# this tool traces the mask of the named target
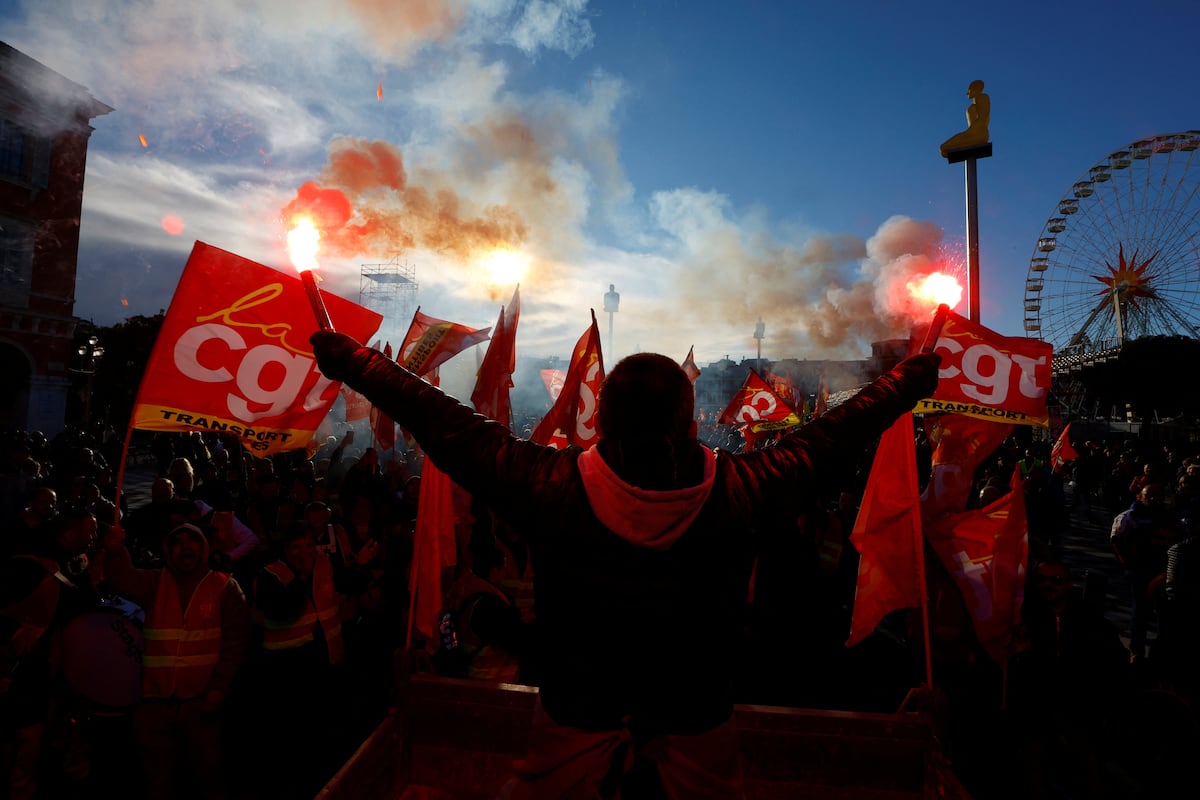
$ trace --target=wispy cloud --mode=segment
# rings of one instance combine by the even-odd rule
[[[872,239],[782,223],[779,210],[735,207],[728,197],[706,187],[634,187],[621,160],[621,119],[630,92],[624,76],[597,68],[578,86],[530,82],[527,73],[550,58],[579,57],[596,43],[588,0],[418,0],[401,4],[384,0],[212,0],[206,3],[143,0],[121,3],[64,0],[26,3],[26,17],[0,27],[7,41],[92,91],[117,110],[95,122],[85,195],[78,313],[106,322],[164,307],[195,238],[283,269],[286,213],[326,203],[325,265],[332,290],[356,299],[360,264],[400,257],[418,264],[422,303],[436,315],[488,326],[513,288],[492,283],[482,256],[496,246],[520,247],[530,258],[530,272],[522,281],[521,347],[526,354],[560,354],[572,345],[611,282],[623,293],[618,350],[655,349],[682,357],[691,343],[701,359],[749,351],[754,321],[766,318],[777,354],[859,358],[872,341],[907,331],[896,291],[913,274],[932,269],[939,257],[940,229],[904,217],[887,220]],[[167,214],[183,221],[182,234],[163,229]],[[347,204],[333,213],[331,191]]]

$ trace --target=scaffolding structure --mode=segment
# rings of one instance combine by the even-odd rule
[[[359,304],[383,315],[385,319],[384,328],[405,331],[415,311],[418,288],[415,266],[402,262],[398,255],[386,262],[362,265],[360,272]]]

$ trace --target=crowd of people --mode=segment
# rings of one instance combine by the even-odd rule
[[[0,549],[0,676],[0,721],[3,725],[3,798],[63,798],[118,794],[127,797],[313,797],[387,712],[391,698],[393,652],[404,643],[407,579],[419,478],[400,457],[382,466],[373,448],[355,448],[352,430],[318,449],[252,459],[237,440],[211,435],[163,432],[138,449],[155,473],[147,498],[133,504],[117,488],[99,436],[70,428],[54,439],[17,430],[5,438],[4,525]]]
[[[159,433],[144,448],[154,477],[149,498],[131,505],[114,480],[116,449],[103,430],[70,429],[50,441],[36,432],[11,431],[4,440],[0,554],[0,713],[4,798],[81,797],[107,787],[127,797],[313,797],[388,711],[398,653],[444,675],[541,684],[554,657],[536,649],[532,564],[527,537],[471,494],[456,492],[458,563],[446,572],[441,628],[428,639],[410,637],[409,584],[423,457],[419,448],[381,454],[349,426],[318,449],[257,458],[219,434]],[[1196,742],[1197,642],[1194,542],[1200,499],[1200,454],[1129,441],[1087,441],[1071,464],[1052,465],[1049,444],[1014,435],[978,470],[974,503],[985,506],[1016,468],[1024,479],[1031,544],[1024,606],[1010,662],[1001,669],[974,641],[970,619],[947,574],[929,558],[934,683],[946,694],[948,751],[978,797],[1145,797],[1187,765],[1171,757]],[[734,666],[733,701],[878,712],[892,710],[922,678],[920,630],[912,612],[896,612],[860,646],[844,647],[854,600],[857,554],[849,539],[871,461],[869,446],[807,499],[797,516],[759,519],[786,534],[760,537],[739,630],[720,659]],[[1118,628],[1110,601],[1083,590],[1066,534],[1074,517],[1111,533],[1112,554],[1128,578],[1130,628]],[[700,429],[699,440],[737,452],[747,446],[731,428]],[[625,631],[630,642],[657,635],[651,619],[643,632]],[[928,459],[928,444],[918,431],[918,454]]]

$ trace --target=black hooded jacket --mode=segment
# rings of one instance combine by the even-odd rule
[[[793,531],[795,518],[817,492],[845,475],[844,471],[899,416],[936,388],[936,355],[911,358],[838,407],[782,439],[776,447],[738,454],[706,450],[702,485],[673,491],[645,491],[624,483],[606,467],[597,450],[554,449],[514,437],[506,427],[485,418],[370,348],[351,348],[348,338],[322,341],[313,337],[319,364],[327,376],[345,381],[412,434],[439,469],[513,523],[515,531],[528,541],[534,572],[537,670],[542,705],[555,723],[594,730],[613,729],[632,722],[659,734],[696,734],[716,727],[731,716],[743,610],[756,546],[760,537]]]

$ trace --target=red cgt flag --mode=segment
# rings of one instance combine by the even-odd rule
[[[1028,543],[1024,496],[1019,468],[1015,468],[1010,483],[1010,492],[986,507],[945,517],[926,526],[928,541],[956,583],[972,618],[978,641],[997,663],[1004,664],[1010,652],[1010,645],[1019,620],[1023,596]]]
[[[337,385],[319,373],[307,338],[316,325],[300,278],[197,241],[181,276],[141,381],[130,424],[133,428],[164,431],[215,431],[233,433],[255,456],[305,448],[337,397]],[[362,342],[374,334],[383,318],[378,314],[337,296],[321,292],[336,328]]]
[[[860,559],[850,634],[845,646],[853,646],[872,633],[885,616],[898,609],[920,607],[923,596],[922,528],[918,489],[917,465],[912,413],[905,413],[880,438],[850,541],[860,553]]]
[[[540,371],[541,377],[551,399],[551,403],[556,402],[561,393],[565,379],[565,375],[561,370],[555,369],[544,369]]]
[[[605,377],[598,326],[593,310],[591,325],[576,344],[562,389],[553,407],[538,424],[531,437],[531,441],[559,448],[575,444],[586,449],[598,441],[595,416],[600,387]]]
[[[511,413],[510,390],[514,384],[512,378],[515,368],[515,341],[519,319],[520,302],[518,285],[508,306],[502,308],[487,351],[480,366],[475,387],[470,398],[477,412],[506,426],[510,425]]]
[[[913,410],[919,413],[958,413],[998,422],[1045,427],[1049,424],[1047,400],[1051,385],[1052,347],[1048,342],[1022,337],[1006,337],[950,311],[935,346],[941,358],[940,381],[932,397],[921,400]]]
[[[784,428],[800,424],[800,420],[792,408],[777,395],[764,379],[751,369],[742,385],[718,420],[718,424],[727,425],[750,425],[755,432]]]
[[[926,436],[933,445],[931,475],[921,499],[923,520],[929,524],[948,514],[957,514],[966,509],[974,485],[976,468],[1016,429],[1014,425],[958,414],[943,414],[925,418]]]
[[[435,318],[422,313],[418,306],[405,338],[399,349],[398,358],[406,368],[418,375],[423,376],[462,351],[488,339],[491,328],[475,329],[459,324]]]

